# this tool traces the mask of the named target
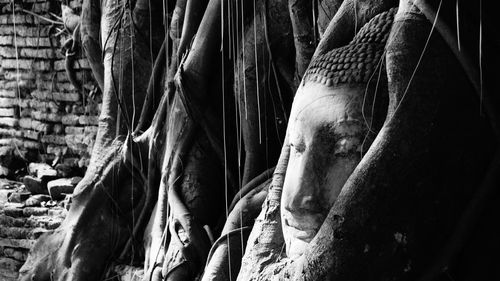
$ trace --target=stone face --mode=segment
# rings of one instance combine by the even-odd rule
[[[63,178],[59,179],[48,182],[47,187],[49,191],[49,193],[53,200],[60,200],[65,198],[65,194],[72,194],[76,185],[79,181],[80,180],[76,180],[73,178]]]

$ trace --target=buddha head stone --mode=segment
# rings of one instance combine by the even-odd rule
[[[373,81],[377,82],[383,59],[384,48],[393,20],[395,10],[393,9],[377,16],[365,25],[348,45],[331,51],[314,59],[305,74],[294,100],[288,126],[290,155],[283,187],[281,202],[281,217],[287,256],[292,258],[302,254],[310,241],[314,238],[346,181],[360,161],[366,141],[369,126],[374,112],[366,111],[371,105],[378,87],[371,86]]]

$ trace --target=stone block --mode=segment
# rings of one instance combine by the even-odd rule
[[[18,137],[22,137],[23,135],[22,131],[14,129],[0,128],[0,135],[3,136]],[[0,156],[2,155],[0,152]]]
[[[24,205],[27,207],[36,207],[41,206],[42,201],[43,202],[46,202],[51,200],[51,198],[49,195],[41,194],[31,195],[25,202]]]
[[[19,123],[18,119],[10,117],[0,117],[0,126],[14,127],[18,127],[17,126]]]
[[[59,200],[64,199],[66,193],[67,194],[72,194],[76,185],[78,182],[77,180],[75,184],[75,182],[74,178],[63,178],[59,179],[48,182],[47,187],[49,191],[49,193],[53,200]]]
[[[51,154],[55,155],[60,156],[67,154],[68,150],[68,147],[66,146],[48,145],[46,149],[47,154]]]
[[[85,125],[98,125],[99,122],[98,117],[99,116],[90,116],[84,115],[79,117],[79,123]]]
[[[49,208],[45,207],[25,207],[23,210],[23,214],[25,217],[36,216],[40,216],[47,215],[48,213]]]
[[[16,106],[18,104],[18,100],[15,98],[7,98],[3,97],[5,98],[0,98],[0,107],[3,108],[10,108]],[[3,61],[2,62],[3,64]]]
[[[19,125],[21,128],[28,129],[33,129],[33,130],[47,134],[51,132],[53,127],[53,124],[46,123],[36,120],[34,120],[30,118],[20,118],[19,121]]]
[[[81,96],[80,94],[76,93],[66,93],[58,92],[44,91],[40,91],[36,90],[38,91],[33,91],[31,94],[34,98],[47,101],[47,100],[51,101],[55,100],[57,101],[76,102],[80,100]]]
[[[68,135],[79,135],[84,134],[84,132],[85,128],[83,127],[70,126],[66,126],[65,129],[65,133]],[[75,115],[70,115],[73,116],[77,116]]]
[[[53,168],[48,164],[44,163],[37,163],[33,162],[28,164],[28,173],[33,176],[36,176],[38,171],[41,170],[49,170]]]
[[[20,69],[24,70],[43,71],[48,71],[52,70],[52,66],[50,61],[42,60],[38,61],[34,61],[31,59],[3,59],[2,62],[2,67],[5,69],[11,69],[16,70]],[[33,46],[37,46],[35,45],[30,45]],[[49,47],[51,46],[47,46],[45,47]]]
[[[61,118],[63,118],[59,115],[54,113],[49,113],[38,111],[32,111],[31,113],[31,117],[36,120],[53,122],[57,123],[61,122]]]
[[[31,229],[22,227],[10,227],[0,226],[0,237],[6,238],[21,239],[27,239],[30,235]]]
[[[33,140],[39,140],[40,136],[40,132],[35,131],[31,130],[23,130],[22,133],[23,133],[23,137],[26,138]]]
[[[64,218],[60,217],[52,217],[47,215],[45,216],[34,216],[27,218],[26,225],[27,227],[36,228],[42,228],[51,230],[56,228],[60,225]]]
[[[62,117],[62,123],[65,125],[74,125],[78,124],[79,120],[79,116],[77,115],[71,114],[67,114]]]
[[[17,272],[19,270],[23,263],[19,261],[17,261],[11,258],[4,257],[0,257],[0,268],[8,270],[13,272]]]
[[[36,27],[27,26],[21,25],[16,25],[16,34],[17,36],[26,37],[47,37],[49,34],[49,28],[50,27],[41,25]],[[14,34],[14,30],[12,25],[2,25],[4,26],[0,26],[0,35],[12,35]],[[1,17],[0,20],[1,22]]]
[[[3,209],[5,215],[8,216],[16,218],[23,217],[23,211],[22,206],[17,206],[10,204],[5,204],[4,209],[4,211]]]
[[[0,117],[14,117],[16,116],[16,112],[15,108],[0,108]]]
[[[15,192],[11,193],[8,199],[9,202],[16,203],[21,203],[23,202],[31,196],[31,193],[27,192]]]
[[[23,108],[20,113],[20,117],[23,118],[30,118],[31,116],[32,109],[30,108]]]
[[[68,211],[61,207],[55,207],[50,209],[49,208],[48,214],[49,216],[54,217],[60,217],[64,218],[66,216],[67,212]]]
[[[27,259],[28,251],[26,250],[17,249],[13,248],[5,248],[3,252],[5,257],[12,258],[18,261],[24,261]]]
[[[20,217],[16,218],[4,215],[0,215],[0,225],[8,227],[24,227],[28,219]]]
[[[34,245],[36,241],[35,240],[23,239],[12,239],[9,238],[5,239],[0,239],[0,246],[3,247],[10,247],[27,249],[31,249]]]
[[[7,90],[1,89],[0,92],[0,97],[16,98],[17,96],[16,91],[12,90]],[[4,73],[4,78],[6,74],[7,73]]]
[[[45,135],[41,138],[41,142],[44,143],[54,144],[61,145],[66,145],[65,137],[62,135]]]
[[[25,149],[29,149],[33,150],[35,149],[39,149],[41,148],[41,144],[38,142],[36,141],[24,140],[22,141],[22,145]]]
[[[23,182],[28,190],[33,194],[48,194],[48,191],[45,184],[42,181],[42,180],[36,177],[30,176],[25,176],[23,180]]]

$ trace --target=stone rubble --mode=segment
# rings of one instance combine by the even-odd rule
[[[66,216],[67,208],[62,201],[55,201],[47,195],[34,195],[28,191],[25,185],[20,182],[13,181],[0,178],[0,280],[16,280],[18,276],[18,271],[26,259],[29,251],[33,246],[37,239],[44,233],[58,227]]]

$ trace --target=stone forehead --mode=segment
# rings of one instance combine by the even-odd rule
[[[396,9],[397,8],[393,8],[376,16],[363,26],[351,42],[347,45],[343,47],[334,49],[327,53],[316,57],[310,64],[303,78],[303,83],[312,82],[320,83],[330,87],[334,87],[343,84],[363,83],[366,84],[375,71],[380,61],[383,54],[385,45],[391,29]]]

